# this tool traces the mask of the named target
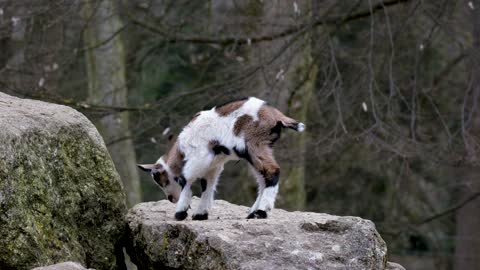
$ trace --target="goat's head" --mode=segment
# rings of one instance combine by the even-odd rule
[[[182,188],[178,181],[175,181],[175,176],[170,173],[166,168],[160,164],[156,163],[157,164],[138,164],[137,166],[144,171],[149,172],[153,179],[160,187],[170,202],[175,203],[179,200],[180,195]]]

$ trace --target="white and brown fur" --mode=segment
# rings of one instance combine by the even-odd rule
[[[216,185],[225,163],[231,160],[243,159],[247,161],[258,182],[258,196],[247,218],[267,218],[267,212],[273,208],[278,189],[280,169],[274,158],[272,148],[274,142],[280,137],[281,129],[285,127],[301,132],[306,128],[304,124],[286,116],[279,111],[257,98],[252,97],[235,101],[197,113],[187,126],[183,128],[172,148],[154,164],[145,165],[138,165],[141,169],[150,172],[155,181],[162,189],[170,201],[177,204],[175,218],[180,221],[186,218],[192,195],[191,187],[194,182],[199,180],[202,186],[201,201],[192,218],[196,220],[208,219],[208,212],[212,204]]]

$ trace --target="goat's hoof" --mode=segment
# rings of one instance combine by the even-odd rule
[[[195,214],[192,216],[192,220],[207,220],[208,218],[208,213],[203,213],[205,214]]]
[[[261,210],[257,210],[251,213],[247,216],[247,219],[265,219],[267,218],[267,214],[266,211]]]
[[[179,212],[176,212],[175,214],[175,218],[177,221],[181,221],[187,218],[188,214],[187,215],[187,211],[183,211]]]

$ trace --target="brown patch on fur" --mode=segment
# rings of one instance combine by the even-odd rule
[[[276,136],[275,134],[272,134],[272,129],[277,125],[278,121],[273,108],[267,105],[262,105],[259,110],[258,115],[258,121],[251,121],[244,123],[238,133],[239,134],[243,131],[247,145],[250,147],[259,147],[263,145],[269,145]],[[240,127],[240,123],[238,126]]]
[[[278,182],[278,178],[280,170],[280,168],[278,164],[275,160],[272,149],[266,145],[258,146],[249,148],[249,153],[251,157],[253,165],[258,172],[262,175],[265,181],[266,186],[274,186]]]
[[[234,111],[240,108],[247,100],[237,100],[239,101],[234,101],[221,106],[215,108],[215,111],[221,116],[226,116],[233,112]]]
[[[243,115],[238,118],[234,125],[233,133],[237,136],[244,134],[245,142],[248,148],[249,152],[257,152],[256,148],[262,148],[266,145],[268,149],[280,136],[281,130],[284,125],[292,122],[296,122],[295,120],[288,117],[275,108],[265,104],[260,107],[258,114],[258,120],[254,122],[252,117],[248,115]]]
[[[165,158],[165,160],[170,169],[175,176],[181,175],[183,167],[185,164],[184,158],[184,154],[181,152],[178,146],[178,141],[177,143],[176,141],[167,154]]]
[[[281,122],[282,123],[284,127],[296,129],[297,125],[299,122],[296,120],[286,116],[281,112],[278,109],[271,107],[271,112],[277,120]]]
[[[252,117],[248,115],[243,115],[239,117],[236,121],[234,125],[233,131],[236,136],[243,134],[247,145],[250,153],[250,151],[265,145],[270,145],[278,138],[279,134],[272,133],[272,129],[276,127],[279,121],[277,117],[275,109],[267,105],[262,105],[259,110],[258,115],[258,120],[254,122]]]
[[[278,138],[279,134],[272,133],[272,132],[281,120],[279,118],[285,116],[274,108],[267,105],[262,105],[258,113],[258,120],[254,122],[252,117],[248,115],[244,115],[238,118],[234,125],[233,133],[238,136],[243,133],[249,154],[254,167],[264,176],[266,180],[272,179],[275,174],[278,174],[279,166],[277,162],[275,161],[271,144]]]
[[[253,121],[253,118],[249,115],[245,114],[237,118],[236,122],[235,122],[233,131],[236,136],[239,136],[242,131],[246,129],[246,127],[252,125]]]

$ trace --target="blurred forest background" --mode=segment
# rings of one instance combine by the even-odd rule
[[[390,259],[410,269],[480,269],[480,176],[479,157],[480,111],[480,0],[225,0],[192,1],[182,0],[0,0],[0,91],[26,98],[38,99],[71,106],[81,111],[93,121],[103,136],[122,179],[130,206],[138,202],[163,199],[163,195],[148,176],[139,172],[134,164],[153,162],[169,148],[173,138],[196,112],[223,102],[246,96],[258,96],[288,114],[307,123],[307,132],[298,135],[287,131],[274,149],[282,168],[278,206],[289,209],[358,216],[373,220],[388,245]],[[255,198],[255,181],[248,174],[244,163],[228,163],[218,188],[217,198],[250,206]]]

